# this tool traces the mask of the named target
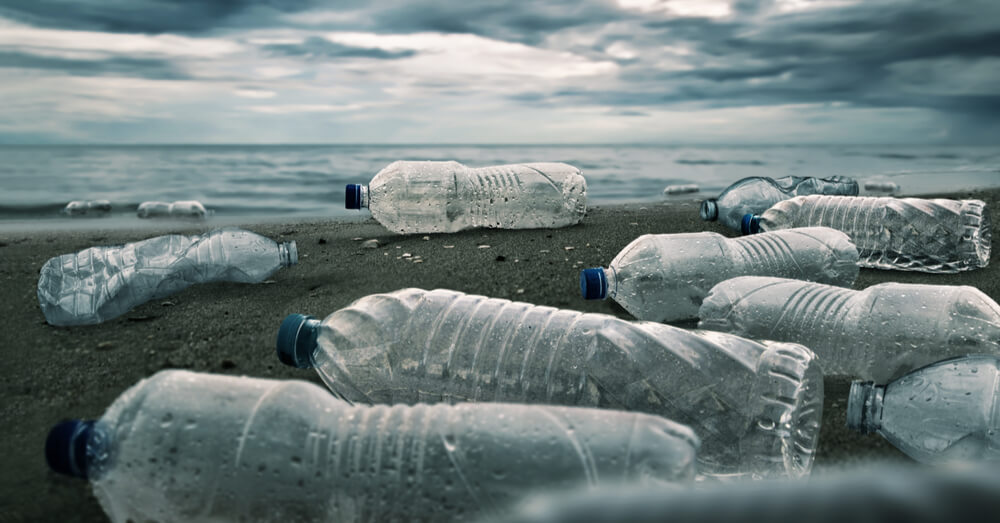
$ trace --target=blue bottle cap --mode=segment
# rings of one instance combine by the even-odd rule
[[[744,235],[755,234],[760,232],[759,222],[761,218],[757,215],[753,214],[745,214],[741,221],[741,233]]]
[[[580,285],[582,297],[589,300],[600,299],[606,299],[608,286],[607,279],[603,268],[588,268],[580,272]]]
[[[361,190],[362,186],[359,184],[347,184],[346,187],[345,208],[358,210],[361,209]]]
[[[87,464],[86,455],[87,443],[95,422],[91,420],[68,420],[55,425],[50,431],[46,439],[45,452],[47,463],[52,470],[58,473],[81,478],[87,478]]]
[[[311,356],[316,347],[318,324],[312,316],[297,314],[290,314],[283,321],[279,329],[277,337],[277,354],[280,361],[284,364],[298,368],[313,368]]]

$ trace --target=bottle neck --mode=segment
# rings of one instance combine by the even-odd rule
[[[866,434],[878,431],[881,427],[885,386],[876,385],[872,382],[853,381],[849,394],[847,406],[847,424],[850,429]]]
[[[295,241],[285,242],[279,244],[278,247],[279,261],[282,267],[288,267],[297,264],[298,259],[297,247]]]
[[[367,185],[359,185],[359,204],[361,209],[369,208],[369,189]]]
[[[603,268],[607,284],[607,298],[613,299],[616,297],[618,288],[617,281],[617,275],[616,271],[614,267],[609,267],[604,270]]]

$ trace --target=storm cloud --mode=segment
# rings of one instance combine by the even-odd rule
[[[974,141],[1000,129],[1000,3],[993,1],[936,2],[916,0],[845,1],[803,0],[654,0],[510,2],[399,1],[241,0],[214,2],[143,0],[43,0],[0,5],[0,81],[0,96],[110,96],[90,78],[136,78],[144,83],[123,83],[145,93],[135,107],[157,104],[164,114],[172,114],[171,103],[215,110],[191,112],[184,117],[254,122],[251,127],[294,134],[315,109],[333,140],[344,126],[371,137],[415,141],[622,140],[683,140],[685,124],[709,140],[720,124],[731,131],[765,127],[778,138],[815,129],[809,139],[850,139],[858,126],[878,123],[881,134],[896,132],[901,141]],[[85,122],[92,129],[94,115],[63,114],[67,136]],[[45,74],[81,79],[76,91],[61,83],[45,94]],[[8,133],[30,116],[0,114],[0,129]],[[310,137],[290,136],[289,141],[312,140],[325,128],[310,121]],[[28,73],[42,92],[25,88]],[[132,103],[126,91],[118,101],[126,108]],[[25,137],[44,132],[25,125]],[[5,25],[20,32],[5,40]]]

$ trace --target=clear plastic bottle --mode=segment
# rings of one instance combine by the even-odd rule
[[[715,330],[752,338],[800,343],[815,351],[826,373],[883,381],[899,376],[908,371],[948,357],[977,353],[1000,353],[1000,306],[988,296],[974,287],[891,283],[879,284],[860,291],[789,279],[762,277],[739,277],[717,284],[704,300],[699,312],[699,328]]]
[[[46,459],[54,471],[89,479],[99,502],[112,521],[337,521],[451,521],[498,513],[525,495],[550,488],[609,485],[624,481],[651,484],[692,480],[698,439],[688,428],[657,416],[590,409],[502,404],[352,407],[313,383],[224,376],[169,369],[140,382],[121,395],[98,421],[65,421],[52,429],[46,442]]]
[[[991,243],[990,220],[987,207],[982,200],[962,200],[873,197],[801,196],[780,202],[759,215],[744,215],[742,232],[746,234],[799,227],[818,226],[831,227],[845,232],[858,247],[861,267],[943,273],[953,273],[987,266],[990,257]]]
[[[39,302],[47,321],[54,325],[78,325],[99,323],[118,316],[147,301],[168,296],[193,284],[217,281],[256,283],[263,281],[277,270],[297,263],[296,242],[278,244],[267,238],[248,231],[236,229],[221,229],[199,236],[167,235],[118,246],[89,248],[74,254],[67,254],[49,259],[41,269],[37,291]]]
[[[348,209],[370,208],[374,218],[391,231],[403,234],[414,233],[451,232],[472,228],[496,228],[517,229],[562,227],[578,223],[586,212],[586,182],[579,169],[563,163],[536,163],[470,168],[453,161],[396,161],[380,171],[367,186],[356,184],[347,184],[346,205]]]
[[[284,363],[302,368],[314,367],[333,392],[353,403],[395,403],[481,401],[568,405],[632,410],[665,416],[692,427],[702,440],[698,472],[706,476],[758,477],[805,476],[811,468],[822,411],[822,374],[810,350],[795,344],[761,343],[720,333],[689,331],[658,323],[625,321],[608,315],[583,313],[444,290],[408,289],[365,297],[321,321],[295,313],[284,320],[278,335],[278,355]]]
[[[931,464],[1000,462],[1000,358],[992,355],[972,355],[939,362],[922,368],[884,385],[859,381],[852,383],[847,406],[847,426],[865,434],[877,432],[899,449],[917,461]]]
[[[710,289],[721,281],[741,275],[781,276],[851,287],[859,273],[857,250],[844,233],[828,228],[802,228],[731,239],[712,232],[650,235],[641,236],[628,245],[612,260],[607,269],[599,268],[584,269],[580,274],[581,293],[585,299],[601,299],[612,298],[637,319],[651,321],[676,321],[697,318],[699,307]]]
[[[698,185],[694,184],[678,184],[676,185],[669,185],[664,188],[663,193],[665,195],[675,195],[682,194],[695,193],[700,190]]]
[[[750,177],[739,180],[727,188],[716,198],[703,201],[700,210],[700,217],[706,221],[719,221],[724,225],[734,230],[741,230],[741,221],[746,214],[760,214],[778,202],[797,196],[816,194],[855,196],[859,193],[858,183],[852,178],[837,176],[826,178],[788,176],[775,179],[764,177]]]
[[[72,201],[67,204],[62,211],[62,213],[71,216],[105,216],[111,213],[112,206],[109,200],[92,200],[88,201]]]
[[[149,201],[141,203],[137,209],[137,216],[140,218],[178,218],[201,219],[205,218],[209,213],[201,202],[192,200],[188,201],[176,201],[171,203],[155,201]]]
[[[699,485],[695,488],[630,486],[575,490],[568,492],[546,493],[529,498],[508,515],[483,521],[479,523],[740,523],[825,523],[870,522],[945,523],[980,521],[992,521],[1000,507],[1000,477],[995,466],[933,468],[883,464],[879,466],[854,467],[805,481],[779,481],[732,484]]]

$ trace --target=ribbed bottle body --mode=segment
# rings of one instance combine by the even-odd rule
[[[1000,306],[974,287],[885,283],[858,291],[820,284],[787,279],[760,277],[741,277],[722,282],[713,288],[702,304],[699,327],[759,339],[766,339],[803,344],[815,352],[825,373],[883,381],[902,375],[908,371],[949,357],[977,353],[1000,354]]]
[[[452,232],[472,228],[504,228],[511,229],[561,227],[578,223],[586,212],[586,182],[578,169],[563,163],[537,163],[468,168],[456,162],[400,162],[392,163],[375,176],[369,186],[369,206],[374,217],[388,229],[400,233]]]
[[[655,323],[632,323],[606,315],[582,313],[443,290],[406,289],[393,293],[366,297],[324,319],[313,363],[332,390],[351,401],[369,403],[487,401],[505,401],[624,409],[657,414],[689,425],[701,436],[700,471],[707,475],[798,476],[808,472],[814,450],[822,398],[822,379],[809,351],[797,345],[767,345],[716,333],[697,333]],[[771,369],[784,377],[775,381]]]
[[[861,267],[941,273],[951,273],[985,267],[989,261],[991,246],[991,223],[985,203],[979,200],[961,200],[872,197],[804,196],[784,201],[774,205],[760,216],[759,226],[762,231],[813,226],[826,226],[845,232],[858,248]]]
[[[623,249],[608,265],[614,276],[614,286],[609,286],[608,295],[638,319],[650,321],[677,321],[697,318],[700,305],[710,289],[719,282],[741,275],[781,276],[846,286],[852,285],[858,273],[856,249],[845,234],[828,228],[800,228],[731,239],[710,232],[683,234],[645,235],[638,238]]]
[[[140,383],[118,400],[101,420],[109,450],[104,472],[93,480],[96,495],[112,520],[207,521],[229,520],[370,522],[391,520],[454,521],[499,512],[528,493],[579,486],[613,485],[617,482],[682,482],[692,480],[698,440],[688,428],[655,416],[570,408],[501,404],[352,407],[310,383],[196,374],[184,371],[164,371]]]

